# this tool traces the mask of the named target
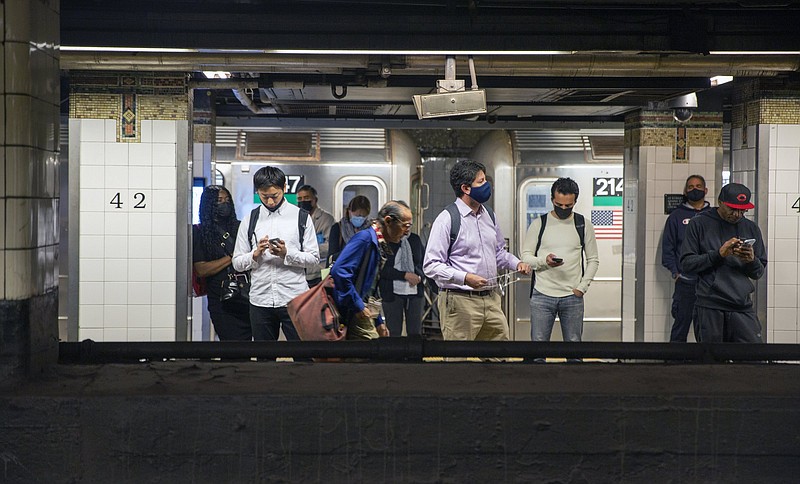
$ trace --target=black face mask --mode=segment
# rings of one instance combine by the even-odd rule
[[[270,212],[274,212],[279,209],[282,204],[284,203],[285,199],[286,198],[282,197],[280,202],[273,207],[271,208],[262,202],[262,206],[263,204],[265,208],[267,208]]]
[[[554,211],[558,218],[562,220],[569,218],[569,217],[572,213],[573,209],[573,207],[567,208],[563,208],[554,205]]]
[[[701,200],[705,197],[705,193],[703,190],[697,189],[692,189],[686,193],[686,198],[690,201],[695,202]]]
[[[231,203],[225,202],[224,203],[220,203],[215,207],[214,212],[214,218],[217,220],[225,220],[229,218],[233,212],[233,207]]]
[[[298,207],[310,212],[313,210],[312,202],[310,201],[301,201],[299,202],[298,203]]]

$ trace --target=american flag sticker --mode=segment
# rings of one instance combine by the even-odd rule
[[[622,209],[615,209],[613,210],[591,210],[591,221],[595,231],[596,239],[622,239],[622,224],[623,214]]]

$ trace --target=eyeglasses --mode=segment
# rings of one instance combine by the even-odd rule
[[[402,220],[395,218],[394,220],[399,224],[405,229],[409,229],[413,226],[413,222],[403,222]]]

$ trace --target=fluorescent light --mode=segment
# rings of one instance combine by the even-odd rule
[[[709,53],[712,55],[800,55],[800,51],[713,51]]]
[[[717,86],[731,82],[733,80],[733,76],[715,76],[710,78],[711,85],[712,87]]]
[[[61,46],[60,51],[80,51],[103,52],[144,52],[167,53],[178,53],[197,52],[197,49],[169,48],[152,48],[130,47],[100,47],[78,46]]]
[[[231,77],[231,73],[230,72],[222,71],[202,71],[206,78],[211,79],[227,79]]]

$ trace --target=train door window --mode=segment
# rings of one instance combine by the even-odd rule
[[[520,211],[518,220],[523,224],[520,228],[519,237],[520,248],[522,247],[528,229],[531,223],[538,217],[552,210],[551,193],[551,188],[555,179],[551,178],[531,178],[524,181],[520,186],[520,198],[523,202],[518,205]]]
[[[365,176],[348,176],[340,179],[336,185],[334,195],[334,216],[338,221],[345,214],[346,208],[352,199],[357,196],[365,196],[370,202],[370,211],[369,218],[375,218],[380,208],[387,200],[387,189],[383,180],[377,177]]]

